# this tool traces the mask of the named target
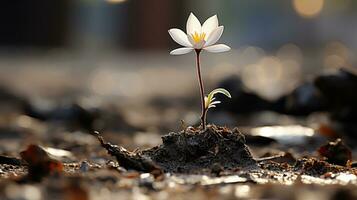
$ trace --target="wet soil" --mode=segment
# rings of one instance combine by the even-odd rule
[[[201,173],[205,171],[222,171],[226,169],[257,169],[257,165],[245,143],[244,137],[236,127],[232,130],[225,127],[220,127],[213,125],[208,125],[205,131],[197,128],[189,127],[178,133],[172,132],[166,135],[162,136],[162,144],[142,151],[138,150],[131,152],[120,146],[113,145],[105,141],[103,137],[98,133],[95,134],[102,146],[107,150],[110,155],[115,156],[121,166],[127,169],[132,169],[144,172],[151,172],[155,170],[159,170],[164,172],[189,173]]]
[[[227,128],[213,125],[208,125],[206,130],[204,131],[190,127],[178,133],[172,132],[162,137],[163,144],[147,150],[142,151],[142,155],[150,158],[166,172],[176,172],[185,173],[201,171],[205,169],[210,169],[215,170],[215,168],[231,169],[238,168],[252,169],[257,167],[257,165],[245,143],[245,138],[239,131],[237,128],[231,130]]]
[[[14,157],[6,156],[0,166],[0,190],[0,199],[32,199],[35,194],[40,196],[40,199],[112,199],[185,199],[194,197],[196,199],[248,199],[252,198],[261,199],[277,198],[282,199],[299,199],[302,195],[309,194],[315,199],[321,196],[325,199],[347,199],[340,196],[353,199],[357,196],[354,191],[357,186],[357,169],[353,167],[334,165],[321,158],[310,157],[302,158],[295,154],[284,154],[254,159],[245,143],[244,136],[236,129],[231,130],[223,127],[209,126],[205,132],[198,129],[188,128],[183,131],[162,136],[163,144],[146,150],[129,151],[120,146],[110,144],[102,138],[102,143],[95,141],[88,148],[89,153],[77,150],[77,156],[85,154],[86,160],[75,158],[68,162],[63,162],[63,172],[54,174],[50,172],[40,179],[35,180],[30,177],[35,173],[31,168],[37,166],[24,164],[24,160]],[[48,163],[45,155],[40,163]],[[158,173],[157,169],[162,170],[167,173]],[[75,141],[65,141],[74,145]],[[310,194],[312,186],[315,192]],[[27,191],[22,194],[18,191]],[[28,158],[26,162],[31,162]],[[182,169],[177,169],[178,165]]]

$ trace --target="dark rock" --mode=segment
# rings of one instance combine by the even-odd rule
[[[352,72],[345,69],[341,69],[336,73],[327,75],[323,75],[316,78],[314,82],[316,86],[321,92],[328,101],[329,106],[332,108],[341,107],[345,107],[345,106],[357,108],[357,75]]]
[[[0,155],[0,164],[4,164],[13,165],[19,166],[24,164],[24,162],[20,159],[13,157],[6,156]]]
[[[25,104],[27,104],[27,99],[11,91],[7,88],[3,86],[0,86],[0,99],[1,105],[5,105],[4,104],[8,105],[8,104],[20,106],[20,107]]]
[[[88,172],[90,169],[90,165],[87,161],[83,161],[80,163],[80,167],[79,168],[81,172]]]
[[[87,130],[92,132],[93,126],[93,122],[98,116],[98,111],[94,109],[95,110],[86,109],[80,105],[75,103],[68,103],[70,104],[59,105],[53,108],[44,108],[31,104],[27,105],[24,109],[25,114],[37,119],[45,121],[58,121],[66,123],[69,126],[73,128],[79,127]]]
[[[335,73],[319,75],[312,81],[307,81],[303,83],[290,93],[282,97],[275,101],[268,101],[261,98],[257,95],[246,90],[240,78],[236,76],[226,78],[226,79],[219,83],[219,87],[223,87],[230,91],[233,97],[231,101],[224,101],[216,108],[238,115],[257,112],[266,110],[286,114],[297,116],[306,116],[315,112],[327,112],[334,123],[334,131],[342,134],[355,141],[357,140],[357,129],[355,125],[357,122],[357,73],[350,69],[341,69]]]
[[[24,133],[20,130],[17,129],[13,127],[0,127],[0,139],[5,139],[3,138],[12,139],[22,138],[24,137]]]
[[[285,96],[273,103],[274,104],[271,108],[275,111],[286,114],[295,115],[299,116],[302,115],[307,115],[314,112],[326,110],[327,105],[326,104],[326,99],[322,95],[320,91],[316,88],[314,84],[310,82],[306,82],[301,85],[295,89],[292,93]]]
[[[338,165],[345,166],[347,165],[348,161],[351,161],[352,159],[352,155],[351,150],[340,140],[342,139],[338,139],[334,142],[329,142],[328,144],[321,146],[318,150],[319,155],[323,157],[327,158],[327,162]]]
[[[270,102],[263,99],[257,95],[247,90],[241,80],[238,76],[232,76],[227,78],[217,85],[220,88],[224,88],[229,91],[232,95],[232,99],[228,101],[224,101],[218,106],[216,110],[222,109],[231,112],[239,114],[248,113],[269,109]],[[216,98],[219,100],[223,97],[221,94],[217,94]]]
[[[232,100],[228,101],[223,101],[221,105],[217,109],[217,110],[221,109],[235,113],[240,114],[245,113],[249,113],[267,110],[274,111],[281,113],[295,115],[306,115],[316,111],[326,110],[326,101],[319,90],[312,82],[307,82],[298,87],[291,93],[287,95],[282,97],[275,101],[270,101],[266,100],[255,94],[247,90],[241,80],[238,76],[232,76],[223,80],[218,86],[227,89],[232,95]],[[219,98],[219,95],[216,96]]]
[[[23,96],[19,95],[9,88],[0,85],[0,108],[2,115],[18,113],[19,114],[23,113],[23,108],[27,106],[29,104],[28,99]]]
[[[341,68],[338,73],[327,75],[317,77],[315,81],[316,86],[321,92],[328,101],[328,111],[331,113],[332,119],[342,122],[346,123],[351,122],[357,122],[357,75],[352,72]]]
[[[219,163],[215,163],[211,168],[211,173],[216,175],[217,176],[221,175],[220,174],[224,169]]]
[[[294,115],[299,115],[304,116],[317,111],[327,111],[332,113],[333,119],[340,121],[357,122],[357,76],[354,72],[342,69],[336,73],[327,75],[321,75],[315,78],[315,80],[311,82],[307,81],[298,87],[291,93],[273,102],[262,99],[257,95],[248,91],[247,91],[239,77],[235,76],[229,77],[217,85],[224,88],[231,92],[232,96],[232,100],[227,102],[223,101],[222,106],[218,107],[219,108],[239,114],[244,113],[250,113],[258,111],[267,110],[275,111],[280,113]]]
[[[351,167],[353,168],[357,168],[357,162],[355,161],[351,163]]]
[[[130,133],[139,131],[143,131],[144,129],[140,127],[134,126],[128,123],[124,116],[123,116],[121,111],[114,108],[109,107],[109,108],[102,109],[98,109],[95,120],[93,126],[94,130],[100,131],[102,132],[107,131],[122,132],[126,132]]]
[[[54,122],[59,122],[66,126],[65,127],[71,131],[84,130],[89,132],[93,132],[94,130],[103,131],[124,131],[128,132],[141,131],[142,128],[133,126],[128,123],[127,122],[122,115],[121,112],[110,106],[108,108],[103,105],[100,107],[88,107],[75,102],[68,103],[59,103],[51,107],[41,107],[41,105],[32,104],[28,104],[24,109],[25,114],[32,117],[43,121]]]
[[[331,197],[330,200],[348,200],[357,199],[357,197],[356,193],[352,191],[347,189],[348,188],[338,188]]]

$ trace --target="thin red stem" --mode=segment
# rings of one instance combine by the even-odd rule
[[[201,75],[200,64],[200,55],[201,51],[200,49],[196,49],[196,58],[197,74],[200,88],[201,104],[201,125],[203,130],[207,129],[206,128],[206,113],[205,102],[204,97],[205,99],[204,91],[204,87]]]

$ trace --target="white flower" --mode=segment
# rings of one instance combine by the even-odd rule
[[[224,44],[218,44],[214,45],[220,38],[223,32],[224,28],[223,26],[218,26],[218,19],[216,15],[209,18],[204,22],[202,26],[196,16],[192,12],[187,20],[186,31],[186,35],[182,30],[175,28],[171,29],[168,31],[173,40],[184,47],[176,49],[170,52],[171,55],[179,55],[188,53],[195,49],[200,50],[202,49],[207,51],[216,53],[221,52],[229,51],[230,47]]]

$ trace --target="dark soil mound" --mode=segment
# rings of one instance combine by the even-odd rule
[[[236,128],[232,130],[226,128],[209,125],[205,131],[202,131],[191,127],[178,133],[173,132],[162,137],[163,144],[161,145],[141,152],[144,156],[148,157],[165,171],[170,172],[185,172],[200,171],[203,169],[211,169],[215,166],[220,166],[224,168],[254,168],[257,166],[255,161],[252,157],[248,148],[245,144],[245,138]]]

